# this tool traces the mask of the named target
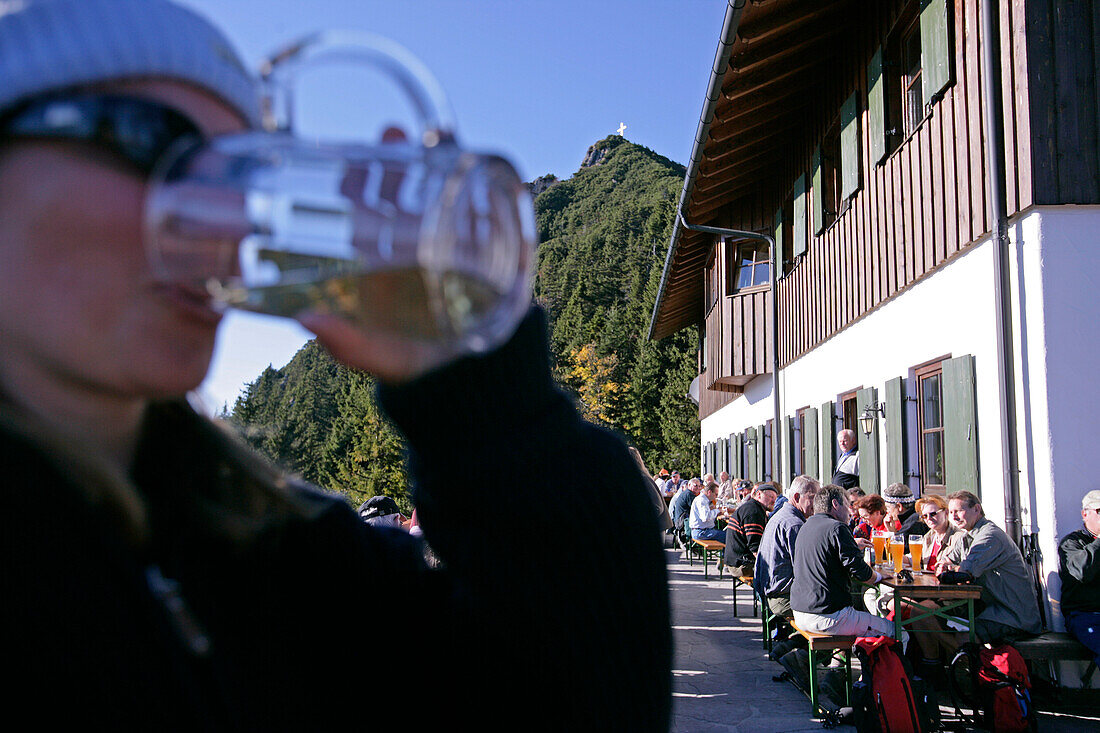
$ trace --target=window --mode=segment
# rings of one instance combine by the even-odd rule
[[[919,470],[923,492],[945,495],[945,453],[942,362],[934,362],[914,370],[917,384],[917,417]]]
[[[837,430],[838,434],[841,428],[851,430],[858,435],[860,430],[860,426],[858,421],[859,415],[857,405],[857,391],[861,388],[857,388],[838,396],[838,402],[841,407],[840,414],[837,416],[842,426]]]
[[[726,291],[730,296],[741,289],[769,284],[770,266],[768,246],[765,242],[748,242],[736,243],[732,241],[727,241],[727,258],[729,275],[726,285]]]
[[[712,308],[717,304],[719,290],[718,287],[718,266],[717,257],[712,255],[711,259],[705,271],[706,285],[706,312],[709,313]]]
[[[909,0],[883,45],[873,54],[867,69],[867,100],[869,147],[872,163],[879,163],[915,132],[953,81],[953,67],[952,38],[954,21],[953,6],[948,0]]]
[[[919,21],[914,21],[902,35],[900,45],[900,78],[901,120],[903,137],[907,137],[915,131],[924,117],[921,59],[921,38]]]
[[[812,163],[812,181],[814,208],[814,232],[820,234],[837,219],[840,212],[841,200],[841,150],[840,135],[841,129],[838,118],[827,131],[821,143],[815,151]]]
[[[779,264],[779,278],[787,275],[793,268],[798,254],[805,253],[804,245],[801,252],[796,251],[794,236],[794,200],[793,191],[787,197],[784,203],[777,211],[775,215],[775,230],[773,234],[775,239]]]
[[[791,448],[792,462],[792,475],[796,477],[806,472],[806,424],[805,413],[810,408],[804,407],[797,410],[794,423],[793,436],[793,443]]]

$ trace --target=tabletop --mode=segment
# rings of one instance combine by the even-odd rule
[[[981,597],[982,587],[974,584],[942,584],[935,575],[930,573],[914,574],[912,581],[898,580],[892,571],[880,570],[884,577],[880,584],[897,591],[900,595],[917,600],[930,599],[963,599],[972,598],[977,599]]]

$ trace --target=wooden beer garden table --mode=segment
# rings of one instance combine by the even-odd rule
[[[946,612],[965,606],[969,623],[969,638],[971,642],[976,642],[974,602],[981,597],[982,587],[974,584],[941,584],[937,577],[929,572],[914,574],[911,581],[898,580],[894,571],[877,568],[884,577],[880,584],[892,590],[894,602],[895,639],[901,640],[902,626],[909,626],[915,621],[931,616],[947,619],[956,618]],[[935,610],[913,604],[910,605],[910,616],[905,619],[900,611],[902,598],[916,601],[933,600],[944,604]]]

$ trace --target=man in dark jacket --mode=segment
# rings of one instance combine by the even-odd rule
[[[774,506],[779,494],[778,488],[772,483],[761,483],[755,487],[752,494],[737,508],[726,529],[726,545],[723,558],[721,562],[737,575],[751,576],[754,571],[756,556],[767,520],[768,513]]]
[[[1062,584],[1061,610],[1065,621],[1067,630],[1094,653],[1096,663],[1100,666],[1100,490],[1092,490],[1086,494],[1082,502],[1082,516],[1085,527],[1066,536],[1059,545],[1059,573]]]
[[[821,488],[816,479],[803,475],[795,478],[786,493],[788,500],[782,507],[775,511],[765,527],[756,559],[754,574],[754,586],[766,600],[772,613],[791,619],[790,588],[793,581],[794,565],[794,549],[797,536],[807,517],[813,515],[813,498]]]
[[[795,548],[794,579],[791,586],[790,601],[796,625],[805,631],[842,635],[865,636],[893,635],[894,622],[853,608],[849,588],[851,578],[861,581],[878,583],[883,577],[864,562],[861,551],[848,527],[850,516],[849,500],[845,489],[835,485],[828,485],[815,495],[814,514],[808,518],[800,530]]]

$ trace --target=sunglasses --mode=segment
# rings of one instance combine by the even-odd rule
[[[939,510],[932,512],[924,513],[920,516],[925,519],[933,519],[941,512]]]
[[[147,178],[166,152],[187,139],[196,144],[204,138],[197,125],[185,115],[164,105],[148,100],[122,96],[81,94],[43,96],[32,99],[0,119],[0,138],[74,141],[88,143],[112,154]]]

